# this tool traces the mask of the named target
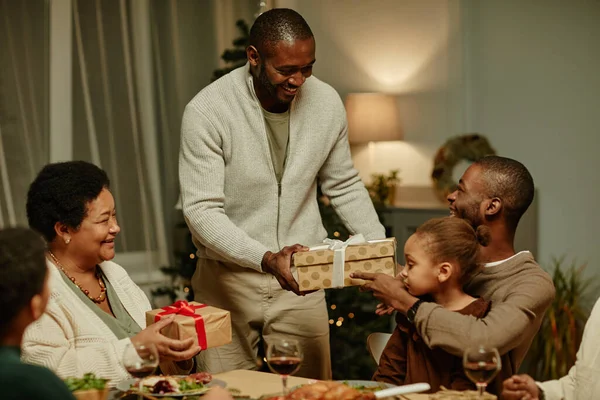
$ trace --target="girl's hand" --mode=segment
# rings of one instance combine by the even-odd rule
[[[383,303],[392,307],[405,315],[407,311],[418,299],[406,291],[403,281],[399,278],[380,273],[353,272],[350,276],[352,278],[366,280],[367,282],[361,286],[361,290],[367,291],[371,291],[375,297]]]
[[[394,308],[383,303],[379,303],[376,308],[375,313],[380,316],[391,315],[395,310]]]

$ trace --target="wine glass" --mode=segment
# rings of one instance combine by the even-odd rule
[[[294,374],[298,370],[303,359],[303,357],[299,342],[293,339],[275,339],[268,344],[266,357],[269,367],[273,372],[281,375],[283,387],[283,395],[288,395],[287,382],[288,376]]]
[[[138,379],[138,389],[140,393],[142,393],[142,378],[151,375],[157,368],[159,361],[159,357],[157,349],[153,343],[139,344],[130,343],[126,345],[123,357],[123,363],[126,370],[134,377]],[[138,399],[143,399],[140,394]]]
[[[475,347],[469,348],[464,352],[463,359],[463,367],[468,378],[477,386],[480,397],[483,397],[487,385],[501,369],[501,360],[497,349],[493,347],[486,347],[481,345]]]

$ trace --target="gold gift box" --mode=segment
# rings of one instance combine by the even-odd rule
[[[370,241],[366,243],[350,245],[345,249],[344,264],[344,286],[358,286],[364,284],[365,280],[349,278],[351,273],[356,272],[382,273],[392,276],[396,276],[396,242],[395,237],[381,240]],[[334,250],[318,249],[302,252],[293,253],[293,264],[296,268],[297,274],[297,280],[301,291],[306,291],[332,288]]]
[[[189,302],[188,305],[195,309],[193,310],[194,314],[202,317],[204,328],[204,333],[206,345],[200,345],[202,349],[218,347],[232,342],[232,333],[230,312],[225,310],[195,302]],[[199,339],[196,329],[196,321],[193,316],[177,313],[173,322],[169,325],[161,330],[161,333],[170,338],[182,340],[191,337],[195,337],[195,344],[199,344]],[[155,317],[159,314],[164,313],[159,317],[166,318],[173,314],[167,314],[164,312],[169,310],[169,306],[161,309],[156,309],[146,312],[146,319],[147,327],[155,322]],[[194,308],[199,306],[202,308]]]

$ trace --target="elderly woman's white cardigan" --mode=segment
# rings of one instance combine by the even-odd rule
[[[62,273],[48,260],[50,297],[46,312],[40,319],[29,326],[25,333],[22,345],[22,361],[29,363],[45,366],[62,378],[73,376],[80,377],[85,373],[92,372],[101,377],[111,379],[113,385],[121,380],[130,378],[123,365],[122,358],[126,345],[131,342],[129,338],[119,340],[111,330],[72,290],[63,279]],[[144,292],[133,282],[124,269],[114,262],[107,261],[99,264],[107,279],[112,285],[122,304],[130,315],[142,329],[146,327],[145,312],[151,309],[150,303]],[[160,363],[164,373],[182,373],[173,363]]]

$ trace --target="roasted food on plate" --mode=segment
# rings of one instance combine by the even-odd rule
[[[276,396],[264,400],[375,400],[375,395],[371,392],[362,392],[343,383],[339,382],[319,382],[312,384],[302,386],[292,391],[286,396]]]

